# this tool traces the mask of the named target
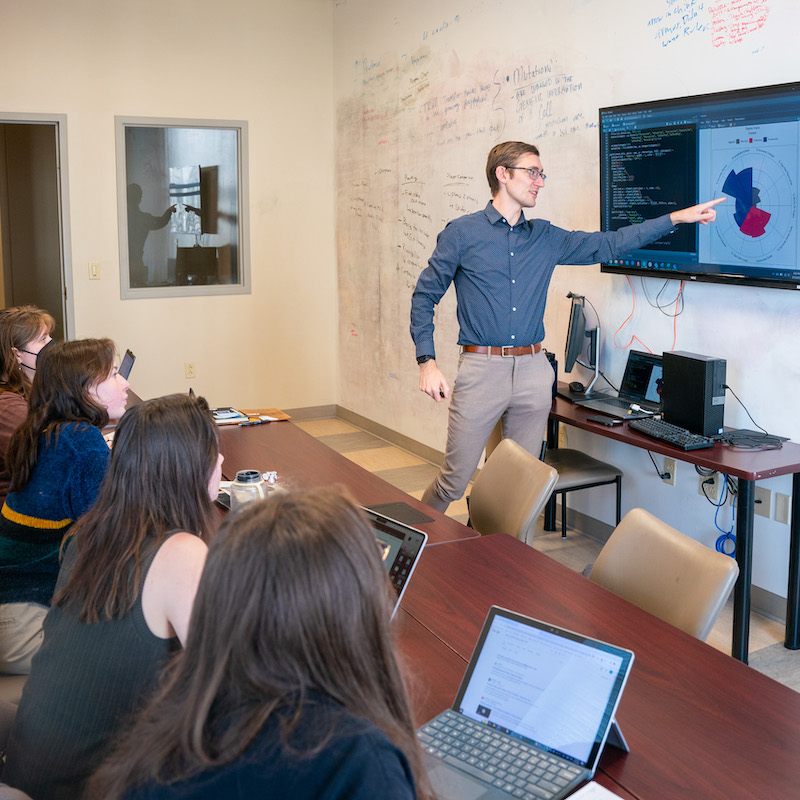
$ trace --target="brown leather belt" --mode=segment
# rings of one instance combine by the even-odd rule
[[[536,344],[525,346],[505,346],[501,347],[481,346],[471,346],[473,345],[462,346],[462,352],[474,353],[488,355],[488,354],[506,357],[528,355],[541,352],[541,342]]]

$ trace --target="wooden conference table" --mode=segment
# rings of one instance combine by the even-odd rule
[[[718,443],[711,448],[692,451],[684,451],[629,429],[627,424],[610,428],[587,420],[592,413],[561,397],[556,397],[553,402],[548,431],[548,445],[557,446],[558,424],[563,423],[643,449],[685,462],[709,468],[738,479],[736,518],[736,558],[741,570],[734,591],[732,655],[747,664],[748,653],[756,481],[788,474],[793,475],[792,505],[786,621],[785,646],[790,649],[800,649],[800,445],[787,441],[780,450],[758,451],[743,451]]]
[[[618,720],[632,750],[628,755],[609,747],[602,757],[596,780],[627,800],[655,798],[776,798],[797,796],[800,779],[800,695],[632,605],[513,538],[505,535],[478,537],[474,532],[424,506],[321,444],[289,422],[222,430],[221,440],[227,476],[245,467],[277,470],[283,482],[300,487],[339,483],[364,505],[402,501],[435,519],[423,525],[435,546],[427,547],[409,584],[397,619],[398,647],[411,677],[416,722],[420,725],[451,704],[489,606],[500,605],[632,649],[637,657],[618,712]]]
[[[624,797],[647,799],[699,798],[753,799],[797,797],[800,784],[800,695],[734,659],[650,615],[510,536],[496,535],[455,542],[425,551],[405,593],[402,607],[410,619],[401,621],[400,646],[412,669],[418,721],[425,721],[451,704],[487,611],[493,603],[634,650],[635,662],[616,717],[632,751],[626,754],[609,746],[601,758],[597,780]]]
[[[478,536],[475,531],[432,509],[399,490],[325,445],[289,421],[242,427],[234,425],[220,427],[220,445],[224,460],[222,470],[224,479],[233,480],[237,471],[247,469],[278,472],[278,484],[288,489],[336,485],[345,486],[353,499],[358,503],[371,506],[403,502],[433,521],[412,523],[429,535],[429,545]]]

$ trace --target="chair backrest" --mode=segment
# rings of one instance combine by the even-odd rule
[[[641,608],[701,640],[706,639],[719,615],[738,576],[739,567],[733,558],[710,549],[668,525],[642,509],[637,508],[629,511],[614,530],[591,569],[590,579]]]
[[[545,464],[511,439],[506,438],[499,443],[485,463],[474,482],[470,498],[470,519],[474,529],[482,534],[507,533],[532,544],[533,530],[539,515],[547,501],[557,480],[558,474],[555,469]]]

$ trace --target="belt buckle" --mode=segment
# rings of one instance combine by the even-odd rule
[[[506,353],[506,350],[516,349],[516,346],[507,345],[505,346],[501,346],[501,357],[505,358],[508,357],[513,357],[514,353]]]

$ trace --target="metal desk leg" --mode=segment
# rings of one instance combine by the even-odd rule
[[[556,506],[555,499],[553,496],[545,506],[544,513],[544,520],[543,529],[546,531],[556,531]],[[556,449],[558,445],[560,423],[551,417],[549,417],[547,427],[547,449]],[[565,498],[562,497],[562,503]]]
[[[554,449],[558,447],[558,443],[560,426],[559,422],[551,417],[549,416],[547,426],[547,449]]]
[[[732,656],[744,663],[748,663],[750,611],[750,592],[751,588],[754,516],[755,481],[739,479],[738,486],[736,538],[736,557],[740,571],[734,590]]]
[[[794,473],[793,478],[792,503],[788,585],[787,596],[785,647],[794,650],[800,649],[800,473]]]

